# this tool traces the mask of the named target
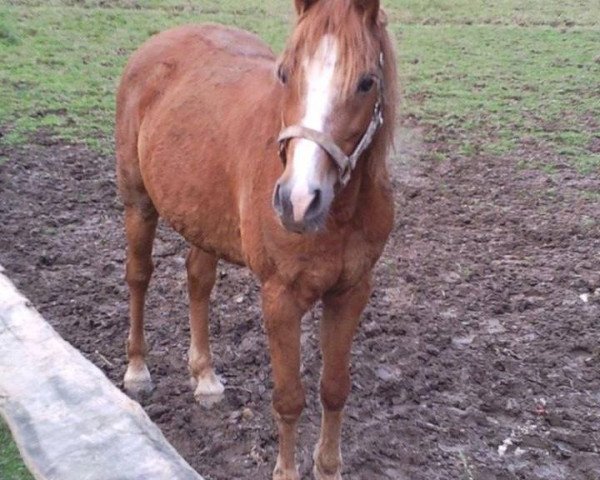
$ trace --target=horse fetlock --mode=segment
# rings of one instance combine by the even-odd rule
[[[133,370],[142,370],[145,366],[144,359],[148,352],[148,346],[143,335],[141,340],[137,339],[134,339],[129,336],[126,342],[126,348],[127,356],[129,360],[129,366],[131,366]]]
[[[130,362],[124,376],[124,387],[126,392],[133,397],[138,397],[151,393],[154,387],[151,378],[150,373],[145,363],[135,362]]]
[[[211,357],[210,352],[202,352],[197,348],[192,345],[188,351],[188,366],[190,374],[194,378],[201,378],[206,376],[213,371]]]
[[[313,457],[314,464],[313,473],[316,480],[342,480],[341,472],[342,462],[341,453],[339,449],[327,452],[323,448],[319,442],[314,450]]]

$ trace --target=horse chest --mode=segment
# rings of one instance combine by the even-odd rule
[[[381,252],[384,241],[374,242],[362,232],[350,232],[347,236],[334,239],[323,239],[301,249],[278,249],[269,251],[267,255],[270,260],[272,270],[269,276],[274,274],[291,290],[295,292],[297,298],[308,305],[312,304],[327,292],[333,290],[342,290],[358,284],[370,271]]]
[[[385,240],[381,240],[369,238],[363,231],[353,232],[348,238],[343,253],[343,267],[339,277],[339,287],[343,289],[353,286],[360,282],[365,276],[369,274],[375,263],[379,257],[384,246]]]

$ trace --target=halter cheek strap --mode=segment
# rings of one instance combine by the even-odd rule
[[[382,111],[383,97],[383,81],[381,75],[377,81],[378,95],[370,122],[365,132],[352,153],[347,156],[343,151],[335,142],[329,134],[299,125],[294,125],[284,128],[280,133],[278,138],[279,150],[279,154],[282,161],[285,165],[286,159],[286,149],[288,141],[293,138],[304,138],[314,142],[326,151],[336,164],[339,174],[339,182],[343,188],[348,182],[359,158],[371,144],[377,130],[383,123],[383,115]],[[383,57],[381,54],[380,59],[380,74],[383,69]]]

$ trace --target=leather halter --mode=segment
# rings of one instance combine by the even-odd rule
[[[339,181],[342,188],[349,182],[351,174],[355,167],[359,158],[371,144],[377,130],[383,123],[383,54],[380,54],[379,63],[379,75],[376,79],[378,91],[378,95],[370,122],[365,132],[352,153],[347,156],[343,151],[335,142],[331,136],[323,132],[299,125],[293,125],[283,128],[278,137],[279,151],[279,155],[283,163],[286,164],[286,147],[289,140],[293,138],[304,138],[317,144],[324,150],[325,150],[334,161],[338,169],[339,175]]]

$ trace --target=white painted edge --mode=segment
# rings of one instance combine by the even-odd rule
[[[139,404],[128,397],[111,383],[99,369],[59,336],[3,273],[4,269],[0,265],[0,414],[8,424],[25,463],[37,480],[202,480],[201,476],[194,471],[167,441]]]

